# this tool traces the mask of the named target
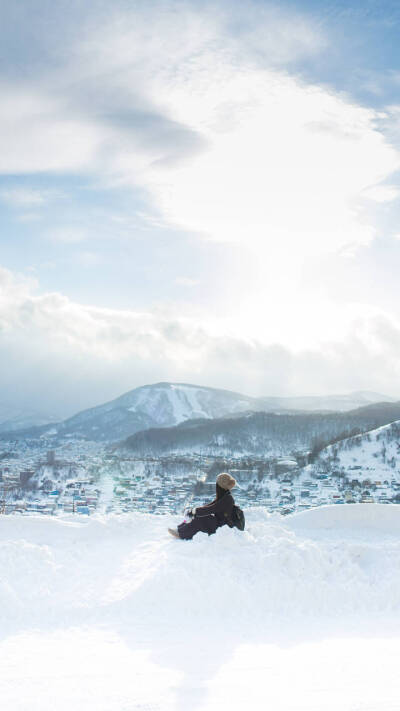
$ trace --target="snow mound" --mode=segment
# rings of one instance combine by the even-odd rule
[[[328,506],[283,518],[256,507],[246,512],[247,528],[244,533],[225,527],[210,537],[200,533],[190,542],[170,538],[165,530],[173,521],[171,517],[142,514],[98,516],[90,519],[33,517],[1,517],[0,526],[0,608],[5,628],[59,622],[96,624],[112,622],[187,628],[233,616],[238,629],[262,625],[283,616],[289,618],[366,614],[391,614],[400,612],[400,512],[397,506],[372,505]]]
[[[345,711],[398,708],[398,666],[400,594],[400,533],[398,507],[387,505],[329,506],[283,518],[258,507],[246,511],[247,529],[243,533],[225,527],[209,538],[202,533],[189,542],[169,538],[166,529],[175,518],[142,514],[63,518],[0,516],[0,693],[6,711],[69,711],[73,708],[89,711],[185,711],[218,711],[223,707],[237,711],[247,707],[250,697],[252,708],[279,711]]]
[[[316,507],[311,509],[293,514],[289,519],[289,527],[294,530],[298,529],[320,531],[329,530],[338,534],[342,532],[348,536],[352,534],[355,536],[368,533],[376,536],[386,533],[400,537],[400,510],[397,505],[373,504],[336,505]]]

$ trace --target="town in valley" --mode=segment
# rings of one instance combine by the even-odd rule
[[[128,513],[134,511],[159,514],[184,514],[185,510],[215,498],[215,476],[226,469],[234,476],[239,485],[235,491],[235,500],[241,507],[264,506],[268,511],[285,515],[313,507],[331,504],[375,503],[400,503],[400,469],[395,458],[388,460],[385,448],[363,463],[354,453],[361,446],[356,437],[347,441],[345,449],[350,452],[345,465],[337,459],[340,443],[332,446],[328,457],[318,457],[314,462],[309,451],[296,452],[287,457],[237,456],[230,458],[198,452],[170,454],[163,456],[141,456],[107,445],[82,439],[65,438],[56,442],[44,437],[34,440],[15,439],[0,442],[0,512],[4,514],[28,515],[92,515],[96,513]]]

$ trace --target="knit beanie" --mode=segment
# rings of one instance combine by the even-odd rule
[[[216,483],[223,489],[230,490],[236,485],[236,481],[229,473],[225,472],[219,474],[216,480]]]

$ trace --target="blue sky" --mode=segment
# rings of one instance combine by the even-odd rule
[[[169,379],[219,386],[255,394],[312,394],[367,389],[400,395],[400,372],[396,357],[400,336],[397,275],[399,256],[400,100],[399,4],[392,2],[203,2],[40,2],[21,1],[1,8],[0,38],[2,111],[0,119],[0,325],[4,400],[65,414],[115,396],[137,385]]]

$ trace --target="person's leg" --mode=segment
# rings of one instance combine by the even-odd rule
[[[189,522],[180,524],[177,528],[180,538],[188,540],[192,539],[195,534],[201,531],[210,534],[208,535],[214,534],[217,526],[215,516],[209,515],[211,516],[199,517],[195,517]]]
[[[201,530],[198,525],[198,523],[194,517],[191,521],[181,523],[177,528],[179,535],[179,537],[183,539],[188,540],[192,539],[195,534]]]

